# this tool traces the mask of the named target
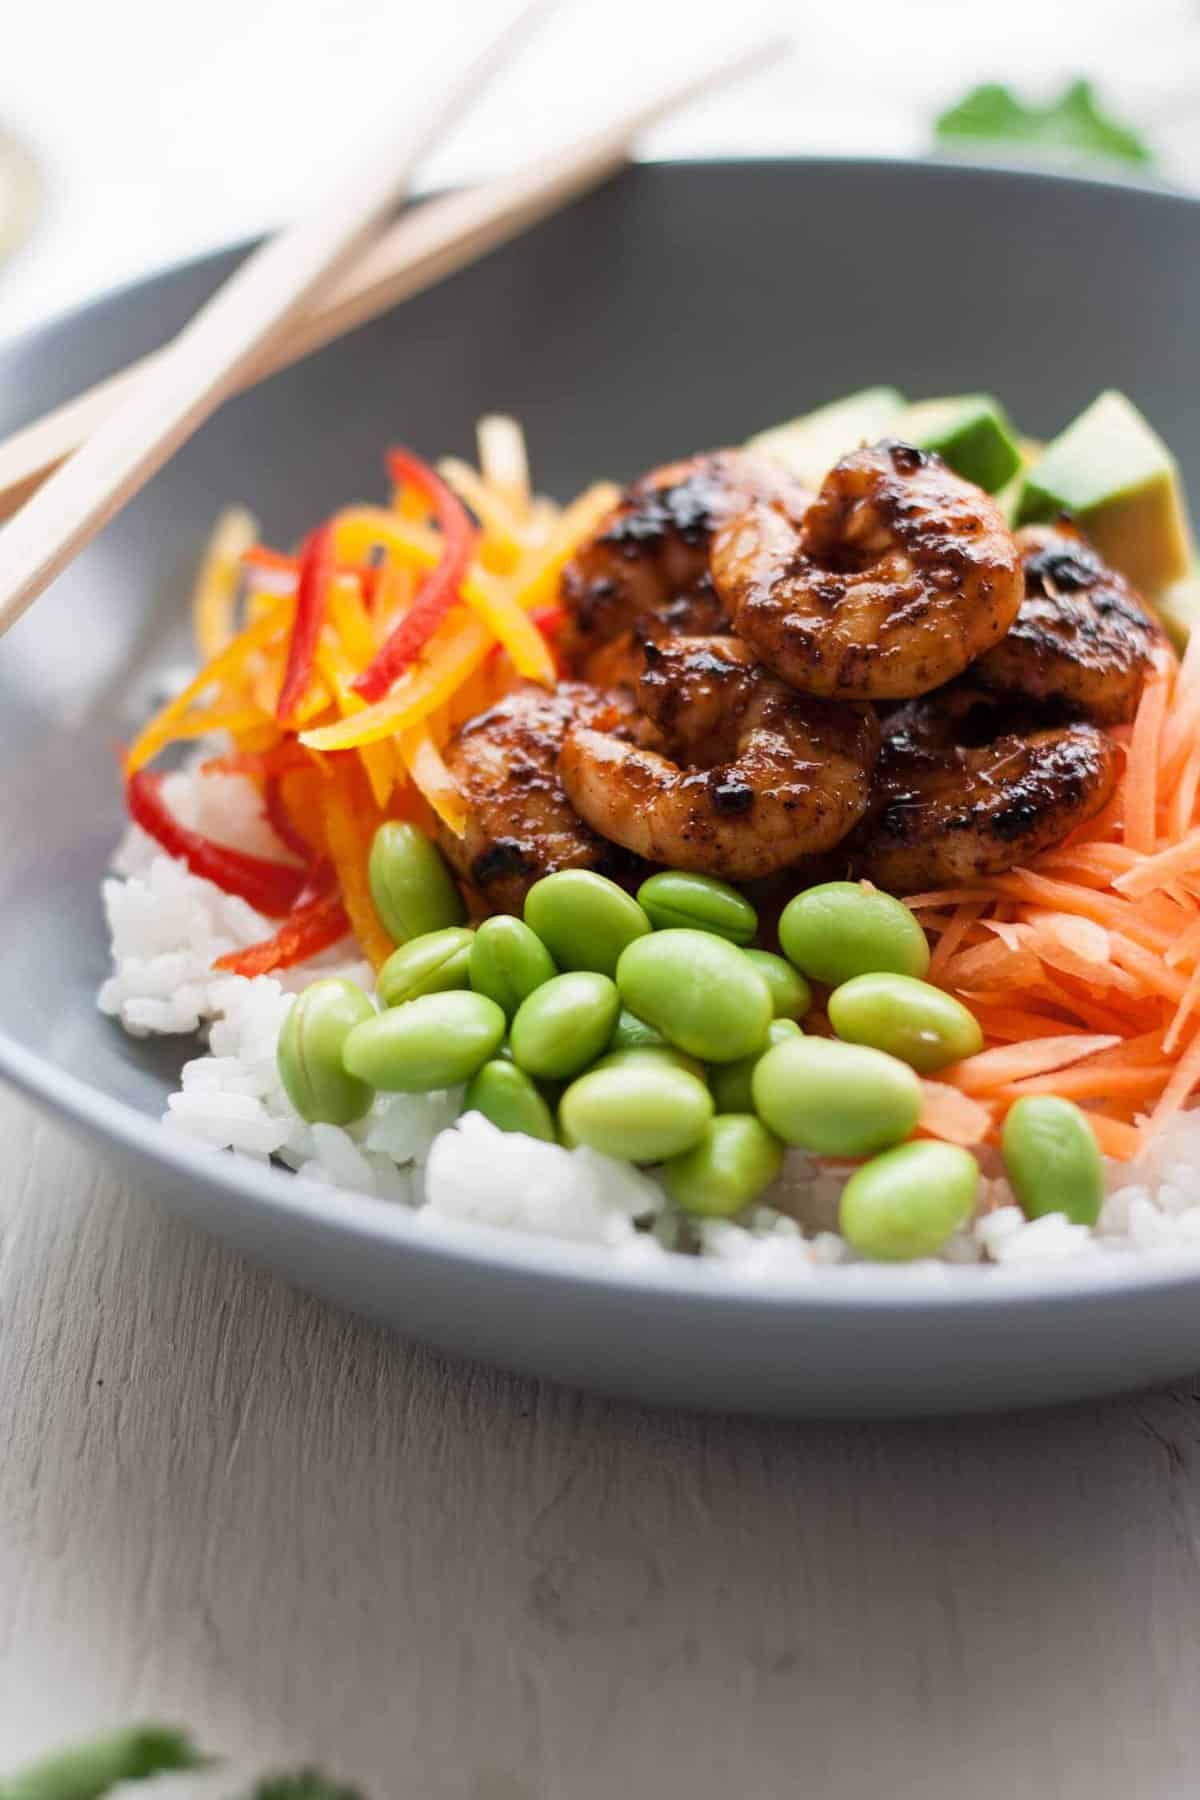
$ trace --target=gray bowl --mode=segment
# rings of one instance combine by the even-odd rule
[[[340,500],[381,490],[381,447],[399,439],[434,453],[468,449],[481,410],[511,408],[526,422],[540,481],[565,496],[599,473],[620,476],[694,448],[732,440],[851,388],[888,380],[918,394],[986,389],[1001,393],[1028,431],[1050,433],[1105,384],[1129,390],[1195,473],[1200,472],[1200,413],[1194,403],[1192,323],[1200,313],[1200,203],[1150,189],[942,164],[800,161],[642,167],[430,294],[226,407],[41,602],[0,648],[0,1072],[123,1165],[137,1185],[307,1288],[449,1350],[641,1399],[784,1414],[904,1414],[1064,1400],[1175,1376],[1200,1363],[1200,1261],[1116,1258],[1099,1273],[954,1270],[932,1285],[877,1268],[828,1272],[801,1289],[730,1284],[715,1268],[681,1259],[654,1271],[613,1273],[600,1252],[500,1233],[434,1228],[375,1200],[316,1195],[275,1171],[190,1149],[156,1122],[186,1047],[135,1044],[94,1009],[107,958],[96,887],[123,820],[114,750],[137,727],[164,665],[188,657],[183,595],[206,531],[221,504],[244,498],[281,542]],[[235,251],[164,273],[48,327],[0,356],[0,428],[8,430],[165,338],[237,260]]]

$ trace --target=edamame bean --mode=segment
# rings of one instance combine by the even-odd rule
[[[683,1069],[700,1079],[704,1080],[704,1066],[700,1060],[666,1043],[657,1045],[644,1045],[621,1050],[610,1050],[592,1064],[592,1068],[647,1065],[652,1067],[666,1065]]]
[[[869,1155],[908,1137],[917,1124],[923,1099],[919,1078],[904,1062],[867,1047],[800,1035],[771,1047],[759,1061],[751,1078],[755,1111],[781,1139],[817,1154],[841,1157]]]
[[[330,977],[314,982],[295,999],[285,1019],[277,1047],[277,1065],[281,1082],[296,1112],[307,1122],[345,1125],[363,1116],[373,1102],[372,1086],[344,1070],[341,1051],[348,1036],[361,1021],[375,1018],[375,1010],[368,995],[350,980]]]
[[[524,906],[524,922],[538,935],[560,969],[594,971],[611,976],[626,945],[651,931],[651,922],[637,901],[614,882],[588,869],[561,870],[540,879],[529,889]]]
[[[789,1038],[800,1035],[800,1026],[791,1018],[777,1018],[769,1025],[766,1046],[761,1050],[734,1062],[713,1067],[708,1079],[718,1113],[751,1113],[754,1109],[752,1086],[753,1073],[766,1049]]]
[[[808,1013],[812,1005],[812,994],[808,983],[795,967],[783,957],[767,951],[751,948],[742,952],[752,965],[765,979],[771,994],[775,1017],[799,1020]]]
[[[556,1142],[557,1134],[553,1115],[548,1104],[528,1075],[509,1060],[492,1060],[485,1063],[468,1084],[463,1103],[464,1111],[478,1111],[502,1131],[520,1133],[549,1142]]]
[[[929,1139],[903,1144],[872,1159],[851,1175],[840,1201],[840,1232],[862,1256],[877,1260],[898,1261],[933,1255],[973,1216],[980,1176],[975,1159],[966,1149]]]
[[[921,1073],[930,1074],[983,1049],[983,1034],[976,1018],[959,1000],[932,985],[905,975],[879,973],[856,976],[836,989],[828,1000],[828,1018],[840,1039],[870,1046],[900,1058]]]
[[[786,957],[808,977],[835,986],[863,973],[890,972],[922,978],[928,971],[930,956],[927,938],[914,914],[896,898],[864,883],[838,881],[818,885],[794,896],[784,909],[779,922],[779,938]]]
[[[670,1043],[708,1062],[725,1063],[752,1053],[764,1045],[772,1015],[771,994],[766,981],[743,952],[719,937],[704,931],[669,928],[636,940],[622,952],[616,977],[622,1000],[629,1009],[658,1028]]]
[[[660,1047],[666,1044],[662,1034],[653,1026],[638,1018],[626,1008],[621,1008],[609,1047],[612,1051],[644,1047]]]
[[[473,932],[467,927],[449,927],[413,938],[398,947],[380,967],[377,978],[378,992],[385,1008],[395,1007],[425,994],[467,988]]]
[[[558,972],[546,946],[524,922],[509,915],[499,914],[484,920],[475,932],[470,955],[470,986],[493,999],[511,1020],[526,997]]]
[[[1063,1212],[1071,1222],[1091,1226],[1098,1220],[1104,1196],[1104,1162],[1093,1130],[1084,1112],[1071,1101],[1051,1096],[1025,1096],[1009,1109],[1002,1131],[1001,1148],[1008,1178],[1024,1212],[1031,1220],[1053,1212]]]
[[[619,1011],[618,991],[609,977],[593,971],[576,971],[554,977],[537,988],[520,1006],[511,1024],[510,1045],[515,1063],[535,1078],[565,1080],[577,1075],[607,1049]]]
[[[463,923],[466,913],[462,898],[440,850],[416,825],[390,820],[377,828],[368,859],[368,877],[372,900],[384,928],[398,945],[428,932]]]
[[[343,1047],[343,1064],[347,1072],[383,1090],[414,1093],[450,1088],[469,1081],[484,1064],[495,1055],[503,1039],[506,1022],[502,1010],[489,998],[465,990],[425,994],[364,1021],[350,1032]]]
[[[722,881],[702,874],[683,871],[661,871],[647,878],[637,890],[637,899],[655,928],[688,927],[710,932],[741,946],[752,942],[758,927],[757,915],[753,906],[737,889]]]
[[[712,1098],[703,1082],[687,1072],[664,1063],[655,1068],[645,1064],[592,1069],[570,1084],[560,1102],[559,1119],[564,1141],[572,1146],[583,1145],[627,1161],[651,1164],[677,1155],[699,1141],[713,1112]]]
[[[697,1145],[666,1162],[662,1175],[669,1195],[682,1210],[701,1216],[728,1217],[739,1212],[759,1196],[777,1177],[783,1164],[783,1145],[751,1114],[723,1114],[712,1119]]]

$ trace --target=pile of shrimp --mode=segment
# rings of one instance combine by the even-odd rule
[[[936,1083],[926,1128],[966,1143],[985,1141],[1018,1095],[1050,1091],[1084,1103],[1107,1153],[1128,1157],[1200,1084],[1200,650],[1179,665],[1149,608],[1068,521],[1013,532],[996,502],[932,455],[890,440],[844,456],[814,497],[781,470],[743,451],[719,451],[651,471],[632,485],[563,569],[561,654],[572,677],[551,694],[527,684],[463,727],[444,754],[464,802],[465,829],[438,833],[450,861],[487,907],[517,911],[529,883],[556,866],[597,867],[621,879],[659,863],[794,890],[830,876],[858,876],[909,899],[934,942],[931,977],[974,1008],[987,1048]]]

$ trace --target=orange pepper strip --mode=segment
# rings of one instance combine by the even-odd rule
[[[207,661],[224,649],[234,635],[235,608],[241,580],[242,556],[255,542],[258,527],[252,515],[242,507],[231,507],[220,515],[211,534],[193,593],[193,632],[200,655]]]
[[[380,967],[395,947],[378,917],[371,896],[368,875],[368,857],[377,821],[361,788],[362,777],[353,764],[340,763],[330,780],[323,784],[321,796],[322,820],[328,853],[336,871],[341,898],[362,951],[375,968]]]
[[[446,765],[425,722],[405,732],[399,739],[399,753],[412,781],[444,824],[458,836],[463,836],[468,818],[468,810],[458,786]]]
[[[380,741],[419,723],[449,699],[484,660],[491,646],[491,636],[476,619],[469,617],[449,620],[430,643],[421,661],[404,674],[386,699],[344,720],[301,732],[299,741],[309,748],[322,751],[344,750]]]

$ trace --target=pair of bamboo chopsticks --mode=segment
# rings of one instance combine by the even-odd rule
[[[481,256],[619,170],[641,131],[708,89],[742,74],[779,48],[778,39],[760,42],[663,86],[608,126],[505,177],[427,202],[384,231],[386,218],[407,192],[418,163],[507,59],[523,34],[553,0],[526,0],[517,12],[391,142],[330,193],[319,208],[254,251],[170,344],[82,394],[0,444],[0,560],[0,636],[13,624],[51,581],[232,393],[289,364]]]

